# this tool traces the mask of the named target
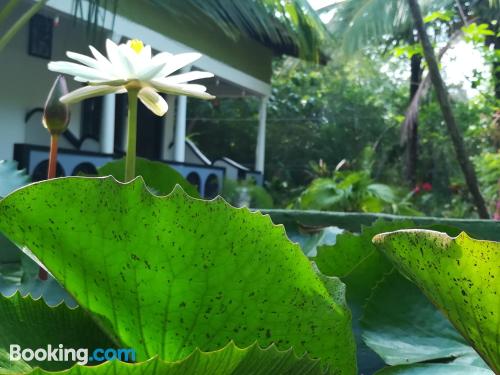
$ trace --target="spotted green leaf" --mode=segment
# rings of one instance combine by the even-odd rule
[[[323,375],[319,361],[311,359],[305,356],[300,358],[295,355],[292,349],[285,351],[279,351],[274,345],[264,349],[255,344],[243,349],[238,348],[231,342],[225,347],[217,351],[207,353],[196,350],[183,360],[175,362],[165,362],[156,357],[147,361],[133,364],[116,361],[112,361],[93,367],[86,367],[77,365],[65,372],[56,374],[65,375],[184,375],[202,374],[235,375],[247,374],[258,375],[278,374],[297,375]],[[33,375],[47,375],[55,373],[38,369],[26,374]]]
[[[317,256],[313,258],[321,272],[326,275],[339,277],[347,284],[347,294],[348,300],[360,305],[364,304],[365,299],[368,298],[377,282],[383,278],[385,274],[391,271],[393,266],[383,255],[379,253],[371,241],[374,235],[384,232],[397,229],[414,227],[414,223],[410,221],[391,222],[379,220],[369,227],[363,227],[361,233],[357,234],[346,232],[337,236],[335,245],[329,245],[319,246]]]
[[[496,373],[500,372],[500,348],[498,344],[500,333],[500,243],[473,239],[463,233],[454,238],[436,231],[416,230],[406,230],[377,235],[373,240],[400,271],[413,281],[438,308],[442,310],[458,330],[471,344]]]
[[[92,350],[96,348],[112,348],[116,346],[91,317],[80,308],[69,308],[63,303],[51,308],[41,299],[34,300],[30,296],[22,297],[19,293],[15,293],[12,297],[6,297],[0,296],[0,314],[2,318],[0,326],[0,351],[9,352],[11,345],[18,345],[23,349],[32,349],[47,348],[47,344],[57,349],[61,343],[66,348],[74,348]],[[38,361],[34,360],[26,363],[32,367],[39,366],[47,370],[60,370],[68,368],[77,361]],[[13,361],[10,365],[16,365],[17,361]]]
[[[280,351],[274,346],[262,348],[255,344],[243,349],[236,347],[232,342],[222,349],[207,353],[196,350],[182,361],[166,362],[156,358],[134,365],[113,361],[97,367],[86,367],[76,365],[74,361],[36,361],[10,360],[9,355],[10,345],[17,344],[23,349],[44,349],[49,345],[57,349],[61,343],[64,348],[80,349],[78,360],[84,361],[82,350],[86,350],[90,358],[95,348],[105,349],[116,347],[90,317],[80,308],[71,309],[63,304],[51,308],[40,299],[36,300],[16,294],[9,298],[0,297],[0,313],[2,317],[0,328],[0,374],[52,374],[56,370],[69,369],[63,374],[146,374],[150,375],[161,374],[220,374],[218,375],[247,373],[258,374],[281,373],[300,375],[304,374],[317,375],[323,374],[319,360],[313,360],[307,356],[297,357],[292,349]],[[90,365],[95,366],[97,362],[89,362]]]
[[[141,177],[128,184],[120,184],[113,178],[94,178],[70,177],[38,183],[19,190],[0,202],[0,229],[12,240],[29,248],[76,299],[79,305],[93,313],[107,330],[118,338],[123,346],[136,349],[138,360],[146,360],[157,354],[166,361],[181,360],[198,348],[204,351],[218,350],[232,340],[240,347],[248,347],[256,341],[265,348],[274,342],[281,351],[293,347],[298,356],[306,352],[339,374],[354,374],[356,365],[350,313],[343,298],[343,285],[336,277],[320,280],[299,247],[288,240],[282,226],[275,226],[268,216],[231,207],[221,199],[206,201],[191,198],[178,188],[168,196],[158,197],[149,193]]]

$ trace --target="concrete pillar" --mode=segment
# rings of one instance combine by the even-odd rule
[[[264,173],[265,156],[265,147],[266,125],[267,107],[268,97],[262,97],[260,106],[259,111],[259,125],[258,132],[256,149],[255,166],[255,170],[259,172]]]
[[[176,119],[174,151],[174,161],[181,162],[185,162],[185,150],[186,128],[187,104],[187,96],[180,96],[177,98]]]
[[[108,94],[103,97],[102,118],[101,122],[100,139],[100,148],[102,153],[110,154],[114,153],[114,145],[115,123],[115,103],[116,101],[115,94]]]
[[[178,96],[177,99],[176,110],[176,114],[174,148],[174,161],[181,162],[185,162],[185,150],[186,128],[187,106],[187,96]],[[191,71],[191,66],[186,66],[178,72],[181,73],[185,73]]]

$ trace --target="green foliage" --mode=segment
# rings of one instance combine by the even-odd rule
[[[373,240],[389,258],[398,269],[418,286],[438,308],[442,310],[454,325],[473,346],[494,371],[498,372],[500,368],[500,356],[498,344],[500,321],[500,296],[498,292],[498,284],[500,256],[500,243],[474,240],[463,233],[454,238],[440,232],[411,230],[380,234]]]
[[[152,191],[160,195],[168,195],[178,183],[191,197],[199,197],[199,194],[194,186],[189,183],[183,176],[171,167],[162,162],[158,162],[138,157],[136,160],[136,174],[141,176]],[[99,168],[98,172],[100,176],[107,176],[111,175],[120,181],[124,181],[125,158],[119,160],[115,160],[107,163]]]
[[[367,172],[361,171],[354,172],[335,172],[332,178],[319,178],[313,181],[300,196],[297,201],[297,206],[302,209],[326,210],[337,211],[360,212],[382,212],[406,214],[418,214],[411,206],[407,199],[398,197],[396,191],[388,185],[377,183],[372,180]]]
[[[441,10],[439,11],[435,11],[431,13],[424,17],[424,23],[430,23],[439,20],[446,22],[447,22],[451,21],[454,14],[452,11],[445,11]]]
[[[465,40],[470,42],[477,43],[484,43],[487,36],[494,36],[495,32],[489,28],[490,26],[484,23],[479,25],[473,22],[468,25],[462,27],[462,32],[463,30]]]
[[[423,56],[423,49],[421,44],[401,44],[403,45],[396,46],[393,50],[394,56],[397,57],[404,56],[409,59],[415,55],[418,55]]]
[[[238,181],[225,179],[223,189],[220,195],[229,203],[237,207],[247,206],[254,208],[273,208],[273,200],[269,193],[261,186],[257,185],[251,181]]]
[[[354,347],[350,326],[350,313],[345,304],[342,284],[337,278],[318,277],[298,246],[288,242],[283,228],[274,226],[268,217],[242,209],[234,209],[221,200],[205,201],[191,198],[178,189],[167,197],[156,197],[149,192],[140,178],[128,184],[121,184],[112,178],[93,178],[71,177],[38,183],[19,190],[0,202],[0,230],[17,243],[31,249],[84,309],[89,311],[111,337],[136,350],[138,360],[146,360],[157,354],[166,361],[182,360],[197,348],[203,351],[218,351],[231,341],[240,347],[247,347],[257,342],[265,348],[274,342],[279,350],[293,349],[299,356],[306,352],[313,358],[318,358],[332,373],[355,374]],[[30,225],[32,229],[26,232],[22,227]]]
[[[499,193],[500,191],[500,153],[492,153],[486,152],[474,159],[474,163],[477,171],[479,182],[486,200],[489,205],[491,213],[495,211],[496,202],[500,199]]]
[[[409,40],[412,32],[412,25],[411,14],[408,7],[407,1],[397,0],[347,0],[340,3],[338,10],[329,25],[330,30],[336,35],[341,35],[343,48],[347,53],[351,54],[370,44],[379,44],[387,42],[389,38],[395,36],[405,40]],[[433,14],[432,11],[438,11],[440,7],[452,4],[454,0],[443,0],[437,1],[423,0],[419,2],[424,14]]]
[[[334,166],[344,159],[352,161],[360,157],[366,147],[377,143],[380,147],[376,150],[374,170],[384,173],[393,169],[386,166],[386,152],[399,143],[399,132],[392,119],[393,108],[399,106],[400,91],[385,77],[379,74],[382,62],[369,60],[342,66],[336,59],[326,66],[312,65],[290,59],[276,61],[274,68],[273,88],[268,107],[266,143],[266,187],[273,197],[275,207],[285,207],[314,177],[310,167],[311,161],[323,160],[326,164]],[[258,124],[258,100],[248,97],[236,99],[222,99],[211,102],[193,101],[188,107],[188,117],[190,121],[189,136],[211,160],[226,156],[248,167],[253,167]],[[388,102],[387,97],[397,98]]]

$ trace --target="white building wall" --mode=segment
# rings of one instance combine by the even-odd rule
[[[29,24],[14,38],[0,54],[0,81],[2,85],[0,92],[0,159],[13,159],[13,143],[37,142],[35,144],[49,145],[49,136],[45,129],[41,129],[41,114],[34,115],[27,125],[25,122],[25,116],[27,112],[36,107],[43,107],[46,97],[57,74],[47,71],[48,60],[28,55],[28,36]],[[72,17],[61,16],[58,25],[53,28],[52,55],[52,60],[65,59],[65,51],[69,50],[89,54],[84,26],[75,26]],[[80,137],[80,105],[73,105],[71,109],[71,117],[70,128],[75,136]],[[80,87],[80,85],[67,76],[70,90]],[[10,26],[13,21],[21,12],[17,12],[8,22]],[[61,139],[61,147],[70,147],[68,143]],[[5,6],[6,0],[0,0],[0,7]],[[48,15],[56,16],[56,12]],[[4,32],[4,27],[0,32]]]

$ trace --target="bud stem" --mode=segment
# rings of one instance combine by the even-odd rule
[[[52,136],[51,134],[50,153],[49,159],[48,174],[47,179],[51,179],[56,177],[57,165],[58,142],[58,136],[57,134],[53,134]]]
[[[127,147],[126,154],[125,177],[125,182],[128,182],[135,178],[136,151],[137,135],[137,104],[138,90],[130,89],[128,91],[128,124]]]

